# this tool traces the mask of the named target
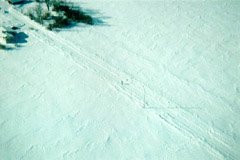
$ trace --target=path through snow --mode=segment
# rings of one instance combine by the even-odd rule
[[[50,32],[21,14],[13,8],[9,8],[9,15],[4,18],[17,23],[25,23],[24,31],[31,37],[28,46],[14,51],[2,52],[0,59],[1,70],[0,111],[0,125],[1,129],[0,140],[1,147],[0,152],[4,159],[149,159],[193,159],[237,159],[240,155],[239,137],[240,75],[239,65],[240,61],[239,29],[240,23],[236,20],[240,15],[237,11],[240,7],[240,3],[232,2],[165,2],[85,2],[84,6],[91,8],[97,8],[110,17],[107,26],[77,28],[58,33]]]

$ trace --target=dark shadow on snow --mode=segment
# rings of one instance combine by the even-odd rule
[[[12,36],[9,36],[12,38],[8,38],[7,43],[8,44],[3,45],[5,44],[0,44],[0,50],[4,50],[6,51],[10,50],[14,50],[18,48],[24,46],[22,45],[28,42],[27,39],[29,36],[23,32],[13,32],[9,31],[8,34]]]
[[[0,51],[3,50],[8,51],[9,50],[13,50],[13,47],[8,46],[0,44]]]
[[[59,32],[63,29],[66,30],[76,27],[80,27],[79,26],[82,28],[91,27],[97,26],[98,27],[108,27],[112,26],[108,23],[107,24],[107,20],[111,18],[112,17],[103,16],[100,12],[96,10],[92,10],[90,9],[84,10],[81,8],[85,14],[89,15],[90,16],[91,16],[93,22],[94,23],[90,25],[82,22],[71,22],[71,24],[67,26],[66,26],[63,28],[56,28],[52,30]]]
[[[12,4],[14,5],[19,5],[17,6],[21,7],[27,4],[34,2],[35,1],[29,0],[25,0],[23,1],[18,2]],[[10,4],[11,4],[11,3],[10,2]]]
[[[106,17],[102,16],[98,10],[86,9],[84,9],[78,5],[77,5],[73,3],[67,3],[62,1],[53,5],[53,10],[57,12],[63,12],[67,19],[63,19],[62,17],[59,17],[56,22],[56,19],[54,24],[49,26],[48,28],[51,30],[51,29],[62,28],[68,29],[76,26],[79,24],[86,24],[83,26],[110,26],[106,23],[106,19],[111,17]]]
[[[111,26],[108,22],[107,24],[107,20],[111,18],[112,17],[107,16],[104,16],[99,10],[91,9],[84,9],[81,7],[79,8],[86,14],[92,17],[94,24],[93,22],[93,26]]]
[[[29,36],[23,32],[17,32],[19,33],[15,33],[13,39],[7,43],[21,44],[26,43],[27,43],[27,39]]]

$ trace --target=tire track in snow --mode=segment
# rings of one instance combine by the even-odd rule
[[[202,84],[196,83],[191,83],[186,79],[181,77],[176,74],[175,74],[164,65],[158,66],[165,71],[167,71],[168,76],[169,76],[173,79],[174,79],[178,82],[191,89],[194,87],[200,92],[204,92],[204,94],[219,101],[223,103],[229,107],[233,107],[233,105],[228,102],[227,103],[227,99],[216,93],[212,92],[201,85]],[[128,53],[132,53],[134,55],[138,58],[141,59],[141,63],[143,63],[143,66],[150,66],[153,68],[155,67],[152,65],[152,61],[148,58],[147,57],[137,53],[129,48],[124,42],[118,41],[114,41],[114,45],[118,47],[123,49],[124,48]],[[93,34],[97,34],[101,37],[104,37],[105,40],[109,42],[111,42],[111,41],[108,36],[105,35],[101,33],[92,30],[90,31],[95,33]],[[141,46],[142,47],[141,50],[148,52],[152,52],[147,47]],[[151,90],[155,90],[155,92],[160,92],[159,91],[159,90],[157,91],[156,88],[151,88]],[[103,58],[102,60],[106,63],[108,63]],[[191,40],[194,40],[190,35]],[[77,45],[75,42],[75,46]],[[129,56],[133,56],[131,55],[129,54]],[[96,58],[100,58],[102,57],[98,57]],[[141,81],[141,83],[145,83],[143,82]],[[166,99],[170,99],[168,98],[166,97]],[[114,66],[115,68],[117,67],[115,66]],[[191,86],[188,85],[190,84]],[[186,108],[188,107],[183,107]],[[72,43],[74,43],[73,41]],[[134,56],[133,58],[135,58]]]
[[[167,102],[165,104],[166,106],[172,104],[170,105],[175,107],[168,107],[167,109],[171,109],[173,108],[180,109],[183,111],[182,115],[185,115],[178,119],[184,119],[190,123],[195,127],[193,128],[197,128],[203,133],[200,135],[205,135],[205,137],[210,137],[218,142],[223,151],[226,148],[228,150],[225,155],[230,156],[229,153],[233,152],[232,151],[231,145],[236,144],[232,138],[225,134],[223,137],[222,133],[224,133],[216,128],[212,128],[210,127],[205,123],[202,121],[204,120],[199,117],[197,117],[198,119],[199,120],[194,123],[190,121],[197,116],[195,114],[195,116],[191,115],[192,113],[185,109],[190,109],[192,108],[183,107],[179,104],[175,103],[175,102],[164,97],[164,100],[162,99],[158,101],[160,102],[151,106],[156,106],[156,108],[153,107],[149,108],[145,108],[148,109],[154,109],[152,110],[161,109],[165,109],[161,107],[157,107],[159,103],[164,103],[159,101],[163,101]],[[192,88],[187,85],[190,83],[187,80],[183,79],[176,75],[166,68],[166,66],[163,66],[164,70],[166,70],[171,78],[190,88]],[[217,99],[219,99],[219,97],[214,94],[212,94],[205,90],[204,89],[201,85],[197,84],[193,84],[193,86],[191,87],[197,87],[198,90],[204,93]],[[140,56],[140,57],[143,61],[144,65],[152,66],[150,60],[144,58]],[[156,96],[159,91],[158,91],[154,88],[150,88],[148,85],[148,93],[153,91]],[[103,34],[100,34],[96,32],[95,33],[100,35],[109,42],[110,42],[109,38]],[[114,41],[115,45],[119,46],[123,46],[120,43],[122,42]],[[146,84],[143,83],[145,82],[139,81],[143,86],[145,91]],[[126,47],[128,51],[129,51],[134,54],[137,55],[137,54],[128,49],[130,47]],[[187,119],[184,117],[190,117],[191,120]],[[159,97],[156,97],[156,99],[150,101],[157,101],[155,100]],[[138,80],[134,79],[134,83]],[[104,63],[107,63],[103,58]],[[183,120],[182,124],[186,123]],[[195,132],[195,134],[200,134],[197,132]],[[123,71],[120,72],[124,72],[126,75],[127,73]],[[163,93],[160,94],[163,96]],[[98,57],[96,58],[100,58],[102,57]],[[196,108],[194,109],[198,109],[200,108]],[[170,113],[174,114],[173,112]],[[206,141],[206,138],[205,139],[204,141]],[[235,156],[233,157],[238,157],[236,156]],[[177,119],[176,122],[178,121]],[[203,124],[201,125],[198,124]]]
[[[135,102],[142,106],[147,105],[142,101],[144,94],[142,88],[146,90],[149,96],[148,100],[151,102],[151,106],[157,108],[162,105],[161,110],[162,114],[160,114],[159,117],[163,122],[168,124],[175,128],[181,133],[186,136],[186,132],[188,137],[193,137],[206,147],[207,151],[212,154],[221,159],[223,157],[227,159],[229,158],[233,160],[237,157],[233,151],[231,151],[231,146],[234,142],[230,139],[226,139],[229,143],[229,144],[225,141],[226,137],[219,133],[215,131],[210,133],[205,130],[209,128],[203,121],[198,121],[198,124],[191,122],[191,119],[195,118],[188,112],[172,101],[167,100],[165,97],[161,96],[157,93],[152,90],[146,85],[134,78],[130,75],[125,72],[115,68],[107,63],[98,58],[94,57],[94,59],[88,55],[84,55],[88,52],[86,50],[82,49],[57,35],[54,33],[45,29],[45,28],[34,22],[14,9],[10,8],[10,12],[16,19],[20,20],[28,25],[38,29],[37,33],[34,31],[30,31],[29,33],[43,42],[48,44],[57,50],[62,52],[67,57],[72,59],[78,65],[87,67],[89,69],[93,70],[93,72],[99,74],[99,78],[100,77],[108,81],[110,85],[119,91],[123,93],[128,97],[135,100]],[[132,83],[128,85],[121,85],[120,82],[128,79],[132,79]],[[168,110],[171,108],[177,108],[179,112],[173,112],[173,110]],[[169,108],[163,107],[165,106],[172,106]],[[192,117],[189,119],[186,117]]]

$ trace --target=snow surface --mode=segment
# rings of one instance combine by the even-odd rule
[[[105,22],[95,26],[80,25],[58,32],[48,31],[5,3],[1,1],[0,19],[1,25],[25,24],[21,30],[29,36],[28,43],[19,48],[7,51],[0,50],[0,160],[40,160],[44,159],[51,160],[99,159],[103,160],[124,159],[152,159],[213,160],[217,159],[236,160],[240,157],[240,41],[240,2],[234,1],[213,1],[209,2],[195,1],[177,1],[173,2],[153,1],[125,1],[85,1],[77,2],[91,14]],[[5,13],[3,9],[7,9],[10,13]]]

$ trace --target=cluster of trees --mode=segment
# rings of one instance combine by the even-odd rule
[[[93,18],[89,15],[86,14],[79,6],[75,6],[74,4],[70,2],[66,2],[65,0],[36,0],[38,3],[36,7],[27,11],[29,12],[26,14],[33,20],[41,24],[46,26],[47,28],[51,30],[55,28],[63,28],[72,24],[72,22],[75,22],[80,23],[78,22],[84,23],[89,25],[93,25],[94,23]],[[47,7],[47,11],[43,9],[42,4],[45,3]]]

